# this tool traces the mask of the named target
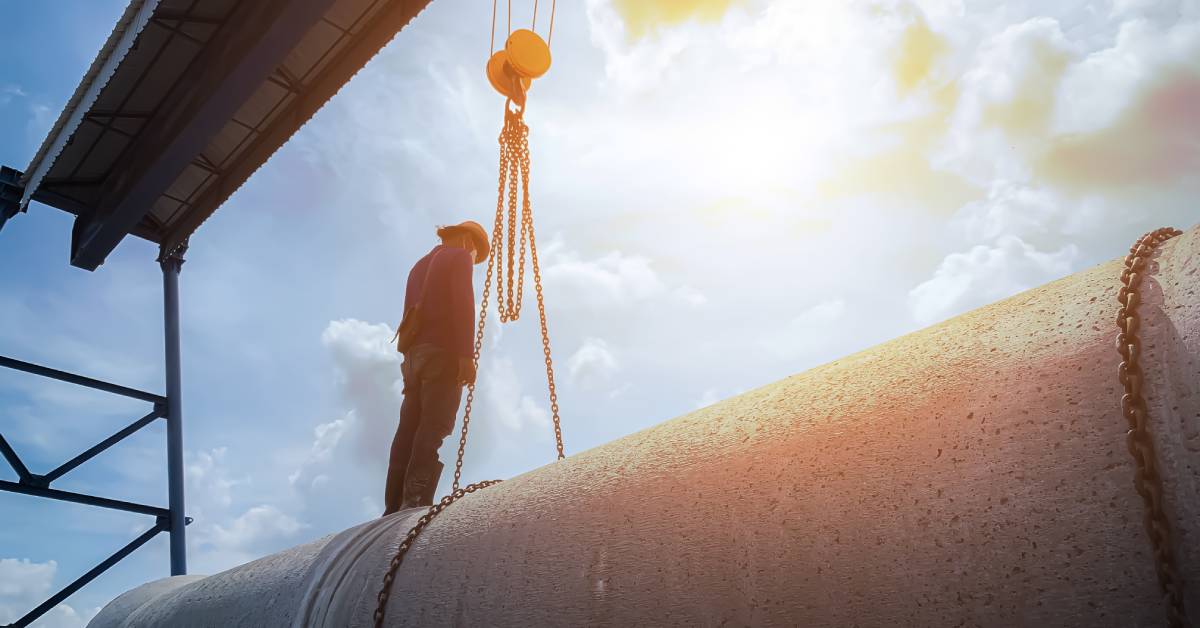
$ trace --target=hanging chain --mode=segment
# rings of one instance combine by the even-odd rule
[[[528,191],[530,164],[530,156],[528,148],[528,129],[522,121],[521,145],[520,154],[525,219],[522,225],[522,246],[526,235],[528,236],[534,279],[543,349],[552,419],[555,436],[558,460],[564,459],[564,452],[558,402],[544,300],[543,289]],[[522,286],[518,285],[518,301]],[[522,265],[524,260],[524,250],[522,249]]]
[[[495,225],[492,236],[493,258],[489,260],[488,275],[490,283],[494,265],[497,285],[497,302],[500,321],[504,323],[518,320],[521,315],[527,247],[530,254],[536,292],[544,360],[546,368],[550,405],[558,459],[564,459],[560,415],[552,359],[529,189],[530,169],[529,130],[523,119],[523,109],[511,109],[506,103],[504,127],[499,137],[500,151],[499,175]],[[506,243],[504,264],[493,262],[502,245]],[[518,217],[518,184],[521,205]],[[503,233],[507,217],[507,239]]]
[[[478,372],[487,313],[493,280],[497,288],[496,300],[501,322],[515,321],[519,318],[523,297],[526,245],[529,249],[532,264],[558,460],[565,458],[541,277],[529,195],[530,159],[528,145],[528,128],[523,119],[523,109],[511,110],[507,101],[505,107],[505,123],[499,138],[499,177],[495,220],[491,241],[492,253],[489,257],[474,342],[473,365]],[[430,522],[450,504],[469,493],[500,483],[500,479],[483,481],[460,488],[461,475],[475,392],[475,383],[471,382],[468,387],[451,492],[430,508],[406,535],[390,562],[377,598],[377,605],[373,616],[375,628],[382,628],[388,601],[397,570],[417,537]],[[518,177],[520,182],[521,210],[519,222],[516,212]],[[506,250],[506,258],[503,263],[496,261],[502,248]],[[508,220],[507,241],[503,237],[506,216]],[[505,211],[507,191],[507,217]]]
[[[1140,319],[1137,309],[1140,300],[1140,291],[1148,260],[1161,243],[1182,233],[1172,228],[1162,228],[1143,235],[1133,246],[1124,261],[1125,268],[1121,276],[1122,286],[1118,294],[1119,307],[1117,321],[1120,332],[1115,340],[1122,359],[1118,373],[1124,392],[1121,402],[1122,413],[1128,422],[1127,447],[1137,466],[1133,485],[1145,504],[1144,527],[1150,539],[1158,579],[1167,608],[1168,624],[1171,628],[1181,628],[1187,625],[1183,601],[1183,584],[1174,559],[1168,519],[1163,508],[1163,484],[1149,427],[1148,408],[1142,393],[1143,373],[1139,361],[1141,356]]]

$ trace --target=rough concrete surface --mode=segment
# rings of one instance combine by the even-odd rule
[[[1114,321],[1121,263],[1113,261],[524,474],[452,504],[420,537],[399,571],[388,609],[388,626],[479,625],[520,626],[770,625],[839,626],[1161,626],[1166,623],[1121,417]],[[369,626],[381,578],[400,539],[420,513],[408,511],[207,578],[159,581],[134,590],[106,607],[90,626]],[[1190,615],[1200,616],[1200,229],[1165,243],[1146,282],[1141,310],[1146,386]]]

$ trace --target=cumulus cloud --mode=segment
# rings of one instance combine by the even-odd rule
[[[0,558],[0,622],[9,623],[14,622],[46,599],[51,594],[58,563],[52,560],[42,563],[34,562],[28,559]],[[99,608],[81,613],[68,604],[58,604],[33,624],[31,628],[81,628],[98,613]]]
[[[1117,3],[1110,24],[1074,27],[1086,35],[1067,36],[1058,18],[1040,15],[1010,26],[985,41],[960,80],[961,91],[938,162],[983,183],[995,178],[1050,184],[1078,192],[1134,185],[1171,183],[1192,174],[1200,160],[1200,123],[1194,113],[1200,105],[1200,19],[1149,19],[1142,14],[1154,12],[1131,3]],[[1113,43],[1106,48],[1095,45],[1104,39],[1086,32],[1111,29]]]
[[[345,417],[317,425],[314,429],[314,440],[307,456],[298,468],[288,476],[293,487],[301,490],[318,489],[327,482],[329,476],[324,473],[333,461],[338,447],[344,435],[355,426],[355,417],[353,412],[349,412]]]
[[[1162,30],[1149,21],[1135,20],[1123,24],[1113,47],[1095,52],[1069,70],[1064,79],[1055,119],[1058,134],[1051,146],[1036,162],[1039,173],[1048,180],[1073,188],[1093,190],[1104,187],[1171,183],[1182,177],[1193,176],[1200,163],[1200,73],[1200,22],[1177,24]]]
[[[608,343],[599,338],[587,337],[580,348],[573,353],[567,361],[568,371],[573,382],[586,389],[593,390],[608,382],[621,369]]]
[[[57,568],[57,563],[52,560],[45,563],[36,563],[26,559],[2,558],[0,562],[0,595],[7,599],[12,598],[20,599],[37,597],[49,592],[52,581]]]
[[[1078,254],[1077,246],[1069,244],[1056,251],[1048,252],[1039,251],[1015,236],[1003,236],[994,246],[978,245],[963,253],[954,253],[944,259],[932,277],[910,291],[908,303],[911,314],[921,324],[930,324],[987,304],[1068,274]]]
[[[1063,33],[1058,21],[1049,17],[1036,17],[1006,28],[986,41],[981,47],[972,66],[962,76],[958,101],[950,122],[943,151],[937,158],[939,165],[954,169],[979,182],[987,182],[998,176],[1007,179],[1024,179],[1029,169],[1027,158],[1043,149],[1045,136],[1053,113],[1058,85],[1076,51]]]
[[[385,324],[373,324],[353,319],[330,321],[320,339],[332,357],[342,398],[352,405],[355,421],[351,436],[359,456],[377,467],[384,466],[388,450],[380,444],[390,443],[399,414],[402,397],[403,383],[400,370],[401,356],[390,343],[394,330]]]
[[[248,477],[231,477],[229,473],[230,468],[227,447],[220,447],[205,451],[188,452],[185,458],[185,470],[186,488],[189,505],[189,512],[199,518],[208,515],[208,509],[219,511],[230,507],[233,501],[233,488],[249,483]]]
[[[643,301],[662,292],[663,286],[649,259],[643,256],[626,254],[619,251],[612,251],[594,259],[583,259],[577,252],[566,249],[558,239],[545,251],[546,265],[542,272],[548,290],[553,290],[557,300],[565,306],[575,308],[626,306]]]
[[[550,415],[548,409],[524,391],[518,371],[512,359],[501,355],[486,358],[484,371],[479,378],[482,405],[486,407],[501,426],[511,431],[520,432],[530,427],[543,428],[550,425]]]
[[[220,550],[246,552],[252,555],[260,551],[263,544],[267,543],[278,546],[286,546],[288,539],[293,537],[306,526],[271,504],[251,507],[227,525],[213,525],[207,540]]]

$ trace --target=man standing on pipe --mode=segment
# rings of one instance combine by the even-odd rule
[[[487,260],[490,250],[486,230],[473,220],[441,228],[436,231],[442,242],[415,263],[408,276],[405,297],[405,318],[397,332],[404,358],[401,368],[404,384],[399,424],[391,447],[385,492],[385,516],[401,509],[431,505],[444,464],[438,459],[438,450],[455,425],[463,387],[475,382],[474,345],[474,294],[472,282],[472,265]]]

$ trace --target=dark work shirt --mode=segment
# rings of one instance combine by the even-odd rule
[[[444,348],[461,357],[472,357],[474,352],[473,336],[474,332],[474,295],[472,281],[473,261],[469,252],[462,248],[439,244],[413,266],[408,277],[405,298],[405,311],[417,305],[424,289],[424,302],[421,306],[421,323],[414,344],[430,343]],[[423,287],[425,282],[429,282],[428,288]]]

